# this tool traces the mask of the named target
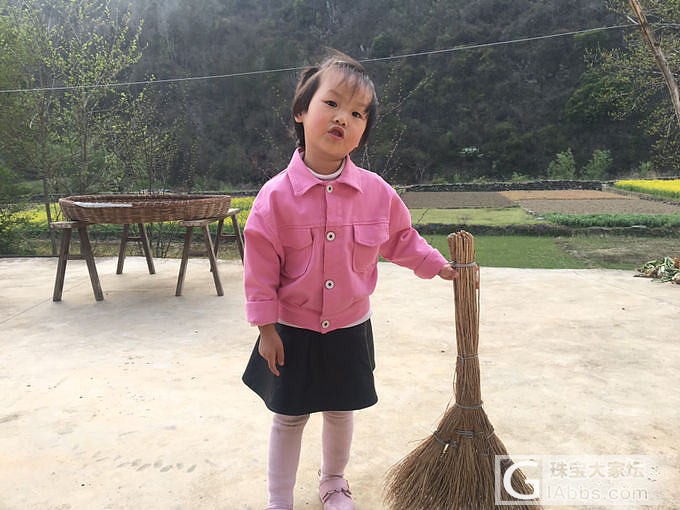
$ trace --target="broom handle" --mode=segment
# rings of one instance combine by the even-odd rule
[[[458,266],[454,266],[460,275],[453,280],[457,350],[455,389],[456,405],[460,407],[477,407],[482,405],[481,397],[480,378],[478,351],[479,329],[479,292],[476,286],[476,272],[474,238],[469,232],[462,231],[448,235],[448,241],[451,258]]]

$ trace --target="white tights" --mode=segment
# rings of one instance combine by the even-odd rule
[[[291,510],[293,506],[293,494],[301,447],[302,434],[310,415],[290,416],[274,413],[269,446],[268,471],[269,509]],[[353,430],[353,411],[323,411],[321,481],[336,477],[344,477],[344,471],[349,459]]]

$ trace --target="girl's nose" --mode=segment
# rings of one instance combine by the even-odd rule
[[[340,125],[345,126],[346,124],[345,117],[343,113],[341,112],[337,112],[334,118],[334,122]]]

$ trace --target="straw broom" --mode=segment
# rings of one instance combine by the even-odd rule
[[[436,431],[398,464],[392,467],[387,475],[385,501],[392,510],[418,510],[491,509],[495,507],[494,464],[496,455],[507,455],[506,448],[497,436],[482,407],[479,362],[477,355],[479,332],[479,291],[476,287],[474,240],[472,235],[464,231],[448,235],[449,252],[460,275],[454,282],[456,336],[458,353],[455,376],[455,405],[448,408]],[[530,495],[534,491],[518,468],[511,477],[513,489],[520,494]],[[535,499],[529,503],[513,498],[501,487],[501,501],[516,501],[514,509],[526,510],[540,508]],[[509,460],[501,464],[501,478],[512,464]]]

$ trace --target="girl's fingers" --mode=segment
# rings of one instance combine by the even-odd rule
[[[284,364],[284,351],[282,343],[279,343],[276,353],[276,360],[278,364],[278,365],[283,366]]]
[[[276,362],[278,358],[278,354],[276,350],[271,351],[263,349],[261,343],[259,351],[260,356],[267,361],[268,366],[270,371],[276,376],[280,375],[278,370],[276,366]]]
[[[266,360],[270,371],[277,376],[281,375],[276,364],[283,366],[284,354],[283,344],[277,332],[263,332],[261,333],[258,351],[261,357]]]
[[[270,370],[275,376],[279,376],[280,374],[276,366],[276,355],[272,357],[267,359],[268,365]]]

